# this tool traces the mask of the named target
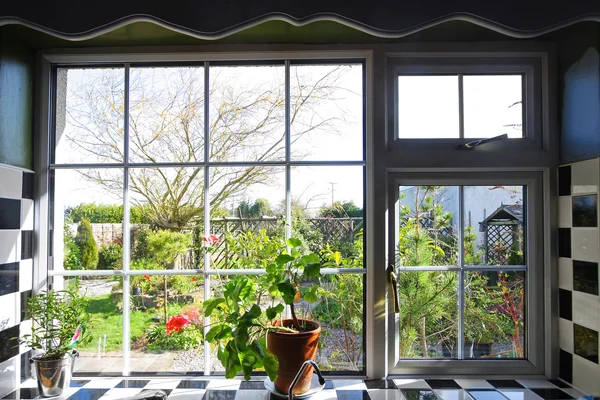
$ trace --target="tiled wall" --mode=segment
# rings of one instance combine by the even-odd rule
[[[33,262],[32,258],[33,244],[34,210],[33,189],[34,177],[32,173],[0,165],[0,397],[12,391],[22,381],[30,377],[29,359],[30,353],[24,346],[19,347],[16,339],[31,329],[31,320],[27,314],[27,299],[31,297],[33,286]]]
[[[559,376],[577,388],[589,394],[600,395],[600,369],[598,360],[600,321],[600,302],[598,278],[598,264],[600,260],[599,250],[600,246],[598,223],[598,193],[600,182],[600,162],[598,158],[559,167],[559,329],[560,365]]]

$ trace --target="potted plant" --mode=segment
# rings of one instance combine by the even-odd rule
[[[208,342],[218,344],[217,356],[225,369],[226,377],[232,378],[242,371],[245,379],[250,379],[250,373],[263,367],[277,391],[287,395],[289,386],[302,365],[307,360],[315,360],[319,337],[321,330],[319,323],[298,317],[294,304],[303,299],[312,304],[318,300],[320,287],[315,283],[307,285],[300,285],[308,280],[321,277],[321,258],[315,253],[301,254],[301,240],[291,237],[287,242],[290,251],[283,249],[274,257],[267,259],[260,257],[258,251],[254,268],[264,268],[267,274],[252,276],[233,275],[224,286],[222,296],[204,302],[205,315],[215,317],[216,322],[212,324],[205,337]],[[294,394],[300,394],[310,390],[312,367],[306,369],[294,389]],[[281,318],[286,305],[290,308],[291,318]]]
[[[87,301],[76,286],[74,289],[59,291],[43,291],[28,300],[28,311],[33,323],[31,333],[24,335],[21,339],[21,343],[39,352],[29,360],[33,365],[37,379],[39,392],[44,397],[51,397],[60,395],[70,384],[75,358],[79,355],[75,349],[75,345],[88,343],[92,338],[85,334],[91,317],[86,311]]]

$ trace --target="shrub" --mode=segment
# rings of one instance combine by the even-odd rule
[[[91,225],[88,219],[83,218],[78,228],[75,240],[80,250],[81,258],[83,269],[90,270],[96,269],[98,264],[98,248],[92,233]]]
[[[312,309],[311,313],[314,319],[321,322],[328,323],[330,327],[335,328],[342,326],[340,318],[342,310],[341,304],[337,300],[329,299],[329,300],[321,302]]]
[[[102,248],[101,248],[99,252],[98,267],[100,269],[115,270],[113,269],[121,269],[122,265],[122,247],[117,244],[111,244],[107,246]]]
[[[135,260],[144,259],[148,260],[152,258],[152,255],[148,247],[148,238],[153,232],[147,227],[143,227],[136,233],[134,242],[135,246],[133,250],[133,254],[132,258]]]
[[[63,265],[65,270],[80,270],[83,268],[81,260],[81,253],[79,247],[73,238],[68,226],[69,225],[65,226],[64,239],[64,258]]]
[[[199,348],[202,343],[202,328],[196,328],[193,324],[186,327],[178,332],[174,332],[169,335],[164,324],[160,324],[150,328],[146,335],[148,341],[147,350],[187,350]]]

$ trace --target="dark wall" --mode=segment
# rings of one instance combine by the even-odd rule
[[[18,36],[4,28],[0,28],[0,162],[26,168],[33,169],[33,104],[35,61],[35,50]]]
[[[562,163],[568,163],[593,158],[600,156],[600,59],[599,55],[600,41],[600,24],[594,23],[579,24],[561,33],[557,41],[559,68],[559,89],[560,94],[559,105],[559,114],[561,137],[560,158]]]

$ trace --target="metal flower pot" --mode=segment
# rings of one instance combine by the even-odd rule
[[[44,397],[52,397],[60,395],[69,387],[73,371],[75,358],[80,356],[76,350],[72,350],[72,352],[64,355],[63,358],[55,360],[48,360],[40,359],[38,355],[30,359],[30,363],[33,364],[38,386],[39,393]]]

